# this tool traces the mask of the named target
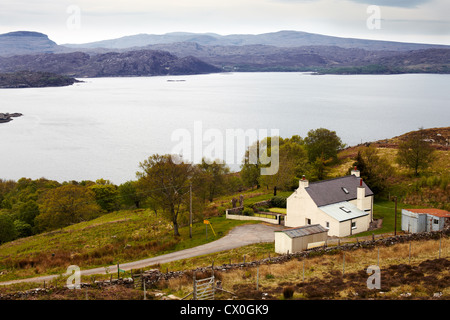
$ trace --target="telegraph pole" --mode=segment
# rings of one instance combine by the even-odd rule
[[[190,209],[189,226],[190,226],[189,233],[190,238],[192,238],[192,183],[190,183]]]
[[[395,216],[394,231],[394,235],[396,235],[397,231],[397,196],[394,197],[395,205]]]

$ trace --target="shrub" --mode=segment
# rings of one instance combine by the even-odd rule
[[[271,202],[272,206],[275,207],[282,208],[286,208],[287,202],[287,198],[279,196],[274,196],[276,197],[272,197]]]
[[[250,208],[244,208],[242,212],[243,215],[248,216],[252,216],[254,214],[254,210]]]
[[[217,209],[219,215],[224,215],[226,212],[226,208],[222,206],[219,206]]]
[[[294,287],[290,286],[286,287],[284,287],[283,290],[283,296],[285,299],[289,299],[293,297],[294,291]]]

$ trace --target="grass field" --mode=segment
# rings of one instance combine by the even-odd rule
[[[192,231],[193,237],[189,239],[189,226],[180,227],[180,237],[174,238],[171,224],[149,210],[134,210],[132,211],[120,211],[108,214],[94,220],[78,224],[55,231],[13,241],[0,246],[0,281],[4,281],[43,275],[64,273],[68,265],[74,264],[83,269],[112,265],[151,257],[200,245],[214,240],[225,235],[233,227],[250,222],[242,221],[228,220],[222,217],[213,217],[209,219],[217,236],[209,229],[206,237],[204,220],[194,223]]]

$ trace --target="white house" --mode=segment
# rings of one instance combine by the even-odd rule
[[[360,177],[360,172],[354,168],[351,175],[338,178],[310,183],[304,177],[299,183],[299,187],[287,200],[287,214],[285,220],[285,227],[297,227],[315,224],[319,224],[326,228],[329,236],[334,236],[343,237],[362,232],[367,231],[373,218],[373,193]]]

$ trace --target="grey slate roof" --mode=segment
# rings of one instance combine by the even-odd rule
[[[305,226],[289,229],[282,230],[279,232],[283,232],[291,238],[295,238],[314,234],[325,232],[329,231],[328,230],[319,224],[314,224],[316,225],[311,225]]]
[[[357,198],[357,187],[359,187],[360,179],[354,175],[349,175],[347,176],[338,178],[315,182],[309,183],[309,186],[305,189],[310,196],[318,207],[340,202],[353,200]],[[374,195],[372,191],[363,181],[363,185],[365,188],[365,195],[368,196]],[[343,188],[347,188],[345,189],[348,190],[348,194],[344,192]]]

